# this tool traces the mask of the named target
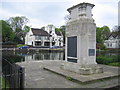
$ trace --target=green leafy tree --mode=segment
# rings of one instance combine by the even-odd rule
[[[101,34],[103,41],[107,39],[111,32],[110,31],[109,27],[107,26],[103,26],[102,28],[101,26],[102,34],[101,32],[102,36]]]
[[[16,16],[18,17],[10,17],[8,20],[8,22],[15,33],[16,37],[15,36],[15,41],[16,43],[18,39],[18,43],[22,41],[23,44],[25,40],[25,35],[27,31],[29,31],[30,28],[28,28],[30,27],[25,25],[28,23],[28,20],[29,22],[28,18],[24,17],[26,16],[20,16],[22,17]]]
[[[40,28],[43,30],[45,30],[45,26],[44,26]]]
[[[102,43],[101,33],[101,29],[102,28],[98,27],[96,29],[96,42],[98,43]]]
[[[61,32],[63,36],[63,40],[64,42],[63,43],[65,44],[65,26],[64,25],[59,28],[55,28],[55,29],[57,32]]]
[[[97,43],[99,43],[103,44],[104,42],[104,40],[106,40],[110,34],[111,33],[109,27],[108,26],[105,26],[101,27],[97,27],[96,30],[96,39]]]
[[[64,43],[65,45],[65,34],[66,26],[64,25],[63,24],[60,28],[62,32],[63,36]]]
[[[25,25],[23,29],[23,32],[29,32],[30,31],[30,27],[26,25]]]
[[[12,28],[10,26],[6,21],[2,20],[0,20],[0,24],[2,25],[2,42],[4,42],[13,41],[13,40],[15,36],[14,32],[12,32]]]
[[[22,17],[16,16],[18,17],[10,17],[8,20],[8,22],[13,30],[16,32],[17,32],[16,29],[19,28],[21,30],[23,30],[24,27],[28,22],[29,21],[28,18],[24,17],[26,16],[20,16]]]

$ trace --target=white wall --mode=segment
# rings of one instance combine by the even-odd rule
[[[30,31],[26,34],[25,39],[25,44],[28,45],[32,45],[32,41],[34,41],[34,39],[35,39],[31,30],[30,28]]]
[[[120,48],[119,46],[120,44],[120,40],[119,39],[116,39],[112,40],[105,40],[105,41],[104,45],[108,48]]]

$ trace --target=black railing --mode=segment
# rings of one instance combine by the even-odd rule
[[[5,83],[1,83],[5,85],[3,85],[4,87],[2,88],[6,89],[9,88],[13,88],[11,89],[13,90],[17,88],[20,90],[23,90],[24,88],[24,68],[14,63],[11,63],[7,60],[3,58],[2,61],[2,72],[3,82]]]

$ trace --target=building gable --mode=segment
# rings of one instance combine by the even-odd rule
[[[117,33],[113,33],[109,35],[108,40],[111,40],[118,39],[118,34]]]

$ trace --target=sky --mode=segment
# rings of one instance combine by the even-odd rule
[[[49,24],[53,24],[54,26],[59,27],[66,24],[65,17],[65,16],[69,14],[66,10],[74,5],[84,2],[91,3],[95,5],[95,8],[94,6],[92,11],[93,15],[93,18],[95,21],[97,27],[101,27],[105,25],[109,26],[111,30],[115,25],[118,25],[118,1],[120,1],[120,0],[2,0],[0,3],[0,20],[6,20],[10,18],[11,17],[20,16],[24,16],[28,18],[30,23],[26,24],[33,28],[40,28]]]

